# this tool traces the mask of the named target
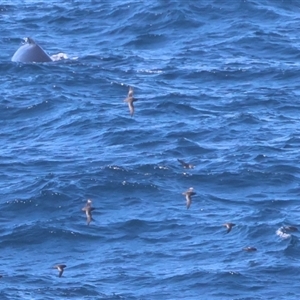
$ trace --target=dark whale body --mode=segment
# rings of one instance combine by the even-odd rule
[[[32,63],[35,62],[51,62],[52,60],[38,44],[36,44],[34,40],[29,37],[25,39],[25,43],[16,51],[11,60],[14,62]]]

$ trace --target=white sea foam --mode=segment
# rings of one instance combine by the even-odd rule
[[[284,239],[286,239],[292,236],[290,235],[292,234],[289,234],[285,232],[284,233],[284,229],[285,228],[281,227],[276,231],[276,234],[280,237]]]

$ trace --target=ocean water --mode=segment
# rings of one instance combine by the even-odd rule
[[[1,51],[0,55],[1,89],[0,112],[0,235],[1,259],[0,300],[25,299],[45,300],[52,299],[236,299],[299,299],[300,261],[299,231],[284,232],[283,226],[299,226],[300,166],[299,96],[300,42],[299,36],[300,2],[295,0],[246,0],[224,1],[219,0],[89,1],[41,1],[18,0],[0,2]],[[51,55],[63,53],[68,59],[49,63],[13,63],[10,59],[28,35]],[[125,99],[130,85],[135,90],[135,115],[131,117]],[[88,227],[82,209],[88,198],[93,200],[93,220]],[[192,186],[196,192],[191,207],[187,209],[183,192]],[[60,263],[67,265],[61,279],[53,266]],[[183,169],[176,159],[195,164],[195,169]],[[222,225],[228,221],[237,224],[229,234]],[[247,246],[258,248],[255,252],[242,251]]]

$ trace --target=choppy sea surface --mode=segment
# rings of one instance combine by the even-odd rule
[[[298,231],[285,232],[284,226],[299,226],[300,168],[300,62],[300,2],[295,0],[224,0],[87,1],[39,1],[18,0],[0,2],[0,70],[1,74],[0,123],[0,245],[1,263],[0,300],[97,299],[240,299],[300,299],[300,247]],[[11,62],[11,57],[21,45],[23,37],[31,37],[50,55],[62,53],[69,58],[62,61],[26,64]],[[135,115],[131,117],[125,99],[130,85],[135,90]],[[87,226],[85,213],[81,210],[88,198],[92,200],[94,220]],[[190,186],[196,191],[191,207],[187,210],[184,193]],[[176,159],[181,159],[195,165],[195,169],[184,169]],[[63,275],[59,279],[55,264],[67,264]],[[222,225],[227,222],[236,224],[228,234]],[[255,247],[258,251],[242,251],[246,247]]]

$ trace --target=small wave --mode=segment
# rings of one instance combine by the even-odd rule
[[[57,54],[51,55],[51,59],[54,61],[60,61],[58,60],[68,59],[68,58],[67,54],[63,53],[59,53]]]
[[[288,234],[281,231],[281,228],[277,230],[276,233],[278,236],[284,239],[290,238],[291,236],[291,234]]]
[[[292,236],[290,232],[294,232],[299,230],[296,227],[292,226],[283,226],[279,228],[276,232],[276,234],[280,237],[284,239],[290,238]]]

